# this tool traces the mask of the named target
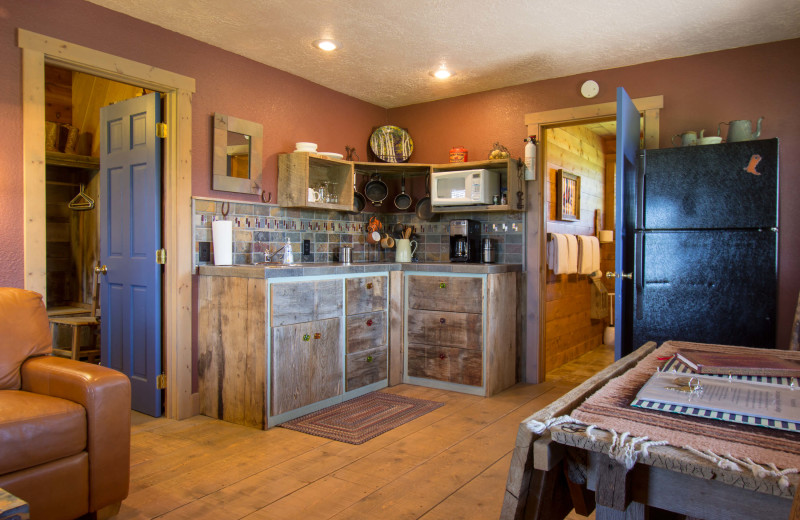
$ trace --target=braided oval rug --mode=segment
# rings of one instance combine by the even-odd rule
[[[443,405],[443,403],[380,392],[373,392],[363,396],[346,401],[283,423],[278,426],[350,444],[360,444],[421,416]]]

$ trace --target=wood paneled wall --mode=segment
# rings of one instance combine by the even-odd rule
[[[595,235],[595,214],[599,211],[601,224],[606,210],[606,157],[603,139],[583,126],[571,126],[546,130],[546,154],[547,173],[545,199],[547,220],[546,231],[577,235]],[[548,372],[602,344],[604,330],[608,320],[594,320],[590,319],[591,301],[591,282],[587,275],[568,274],[555,275],[548,266],[547,277],[545,313],[545,365]],[[580,221],[556,221],[556,175],[558,169],[563,169],[581,177]],[[601,269],[608,269],[608,246],[600,250],[604,260],[601,264]],[[611,248],[613,268],[613,244]]]

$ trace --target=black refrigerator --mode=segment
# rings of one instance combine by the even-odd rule
[[[778,230],[778,139],[643,151],[636,179],[636,223],[634,237],[634,278],[632,331],[633,346],[638,347],[648,341],[674,340],[769,348],[775,348]]]

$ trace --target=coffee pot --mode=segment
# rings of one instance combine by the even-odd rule
[[[721,135],[721,124],[729,124],[726,142],[736,142],[753,140],[758,138],[761,133],[762,121],[764,118],[763,116],[758,119],[755,132],[752,132],[751,120],[736,120],[728,122],[721,122],[718,126],[718,136]]]

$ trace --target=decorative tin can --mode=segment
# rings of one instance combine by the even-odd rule
[[[449,156],[449,163],[467,162],[468,152],[466,148],[459,146],[450,149]]]

